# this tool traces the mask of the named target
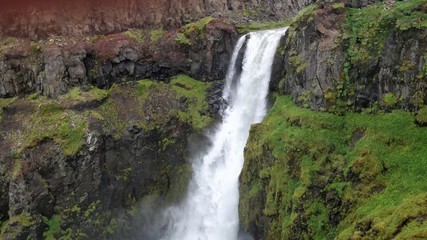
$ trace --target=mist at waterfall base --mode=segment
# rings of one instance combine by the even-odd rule
[[[151,218],[151,224],[145,225],[140,239],[183,240],[235,240],[252,239],[249,235],[239,231],[239,217],[238,213],[239,193],[239,178],[244,162],[244,150],[251,125],[255,123],[261,122],[266,113],[268,93],[272,67],[277,46],[288,28],[283,28],[250,33],[240,38],[235,47],[227,75],[223,93],[223,97],[228,104],[222,114],[223,120],[212,130],[206,133],[208,144],[203,144],[198,148],[193,146],[192,160],[193,174],[188,187],[188,193],[182,202],[178,205],[169,207],[156,216]],[[243,51],[243,63],[237,63],[240,58]]]

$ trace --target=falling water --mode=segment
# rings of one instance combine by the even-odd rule
[[[193,159],[193,168],[194,174],[189,186],[189,191],[185,201],[182,205],[169,209],[168,215],[172,223],[164,239],[171,240],[238,240],[239,223],[238,208],[239,195],[238,184],[238,178],[243,165],[243,152],[249,133],[250,126],[262,120],[266,113],[266,100],[274,57],[277,46],[281,38],[285,33],[287,28],[250,33],[239,40],[235,48],[227,76],[223,97],[228,101],[229,105],[223,114],[223,121],[209,138],[212,144],[206,154],[200,159]],[[236,71],[236,62],[240,51],[246,40],[246,47],[241,71]]]

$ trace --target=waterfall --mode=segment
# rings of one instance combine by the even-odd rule
[[[239,223],[238,208],[239,195],[238,180],[244,161],[243,153],[251,125],[260,122],[266,114],[266,100],[274,57],[278,43],[288,28],[278,29],[250,33],[241,38],[235,47],[228,72],[223,96],[229,103],[223,114],[223,121],[209,138],[212,144],[205,155],[200,159],[193,159],[193,177],[190,183],[187,197],[181,205],[170,208],[167,212],[171,225],[163,239],[172,240],[238,240]],[[243,59],[242,69],[236,70],[236,63],[240,50],[246,40],[246,48]]]

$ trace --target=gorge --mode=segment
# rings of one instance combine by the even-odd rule
[[[185,1],[106,1],[101,7],[97,1],[78,2],[24,1],[6,1],[9,7],[0,9],[0,239],[161,239],[191,238],[191,227],[203,239],[233,239],[250,235],[255,239],[423,239],[427,237],[427,183],[424,176],[427,171],[427,40],[427,0],[400,1],[352,0],[318,1],[239,1],[235,0]],[[256,31],[287,27],[285,35],[268,38],[277,40],[277,50],[271,42],[271,81],[267,85],[238,92],[245,82],[236,79],[255,79],[260,74],[270,75],[268,68],[245,67],[251,54],[263,50],[253,44],[262,38]],[[243,170],[210,175],[202,171],[209,168],[219,170],[223,160],[208,165],[229,148],[244,154],[235,167]],[[231,201],[221,201],[222,196],[198,194],[214,186],[200,184],[207,179],[220,183],[229,182],[230,193],[224,193]],[[257,116],[250,114],[235,122],[227,119],[242,110],[241,106],[257,107],[249,101],[269,105]],[[214,231],[212,226],[230,227],[230,236],[202,235]],[[241,140],[216,141],[221,134],[227,135],[226,128]],[[221,210],[218,218],[211,219],[202,215],[217,207]],[[267,102],[251,99],[268,93]],[[190,196],[203,204],[197,209]],[[203,158],[197,153],[206,153],[210,148],[212,152]],[[240,51],[232,52],[236,42]],[[250,37],[239,39],[248,32]]]
[[[268,91],[272,65],[276,49],[281,37],[286,33],[286,29],[270,30],[251,33],[240,38],[234,51],[224,90],[224,98],[229,104],[223,114],[223,121],[209,138],[211,139],[211,147],[202,155],[200,160],[192,162],[194,174],[189,186],[189,192],[182,206],[169,209],[173,227],[168,231],[166,239],[205,239],[209,240],[220,239],[238,240],[239,225],[238,206],[239,199],[238,180],[243,164],[243,150],[246,143],[251,125],[261,121],[266,112],[266,99]],[[235,69],[237,57],[243,44],[247,46],[243,56],[242,69]]]

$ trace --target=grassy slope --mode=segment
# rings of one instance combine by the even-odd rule
[[[257,177],[253,181],[249,175],[242,174],[243,183],[249,184],[254,192],[266,191],[266,203],[262,213],[273,218],[269,233],[270,239],[288,239],[296,236],[292,231],[299,220],[307,222],[308,230],[299,237],[321,239],[338,237],[338,239],[377,239],[427,237],[427,224],[425,220],[427,213],[427,182],[425,175],[427,168],[427,128],[416,127],[412,114],[398,110],[391,113],[381,113],[373,115],[349,113],[344,116],[339,116],[328,113],[315,112],[295,106],[288,96],[280,96],[264,121],[253,129],[245,154],[246,159],[253,159],[263,155],[262,149],[271,149],[275,161],[271,165],[259,170]],[[342,204],[338,208],[327,203],[327,195],[337,194]],[[342,216],[339,226],[333,226],[331,215],[339,212]],[[247,204],[256,199],[246,196],[242,203]],[[314,192],[320,186],[320,195]],[[249,167],[250,160],[245,165],[246,171]],[[263,180],[266,185],[259,185]]]

